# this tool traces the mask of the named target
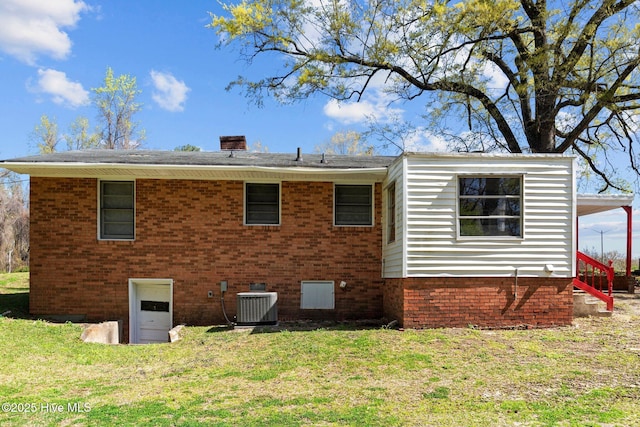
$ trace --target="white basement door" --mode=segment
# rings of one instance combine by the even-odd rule
[[[166,343],[168,340],[168,332],[172,328],[171,303],[171,287],[167,284],[158,284],[136,283],[136,311],[137,325],[136,342],[141,344],[154,343]]]

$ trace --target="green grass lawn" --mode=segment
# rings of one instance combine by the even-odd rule
[[[115,425],[184,426],[197,425],[242,426],[523,426],[640,426],[640,297],[628,295],[617,300],[616,314],[611,318],[577,319],[573,327],[539,330],[486,330],[464,329],[413,330],[359,329],[343,325],[318,330],[232,331],[223,328],[185,327],[182,340],[172,344],[138,346],[86,344],[80,341],[81,326],[72,324],[57,325],[26,318],[0,318],[0,425]],[[8,294],[23,294],[25,282],[0,273],[0,302],[6,304]]]

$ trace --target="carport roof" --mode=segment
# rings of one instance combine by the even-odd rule
[[[631,206],[634,199],[634,194],[577,194],[577,216],[583,216],[603,212],[619,208],[625,206]]]

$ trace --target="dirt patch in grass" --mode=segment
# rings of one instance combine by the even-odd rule
[[[313,425],[422,426],[514,426],[596,425],[619,426],[640,425],[640,295],[616,294],[616,307],[612,318],[577,318],[572,326],[548,329],[518,330],[439,329],[398,331],[377,324],[283,323],[278,328],[258,329],[241,333],[223,328],[185,327],[182,340],[172,344],[139,346],[108,346],[80,342],[81,326],[70,324],[58,326],[28,319],[0,319],[0,335],[4,338],[0,366],[0,403],[37,405],[37,413],[0,412],[0,425],[126,425],[309,426]],[[64,404],[65,412],[53,413],[41,410],[43,404]],[[67,409],[90,408],[86,413]]]

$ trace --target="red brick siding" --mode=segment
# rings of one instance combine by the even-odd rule
[[[404,298],[403,279],[385,279],[385,282],[383,290],[383,307],[385,320],[391,321],[392,320],[398,320],[401,324],[404,317]]]
[[[243,183],[238,181],[142,180],[136,182],[136,241],[97,241],[97,179],[31,178],[31,311],[35,314],[82,314],[92,321],[123,319],[125,334],[128,330],[128,278],[170,278],[174,280],[174,323],[208,325],[222,322],[219,281],[228,280],[229,288],[225,298],[228,315],[236,315],[235,293],[248,290],[250,282],[266,282],[269,290],[279,292],[279,317],[284,320],[309,318],[346,319],[385,317],[399,320],[404,327],[487,326],[493,327],[523,325],[546,326],[571,324],[572,318],[572,288],[570,279],[519,278],[517,299],[513,297],[514,278],[427,278],[387,279],[383,289],[381,275],[381,191],[379,183],[375,188],[375,227],[333,227],[333,183],[282,182],[281,226],[243,226]],[[300,310],[300,284],[302,280],[335,280],[335,310]],[[342,279],[348,283],[344,290],[337,285]],[[209,290],[214,292],[214,298],[206,297]]]
[[[469,325],[484,327],[504,327],[524,325],[539,327],[571,324],[573,317],[573,289],[570,278],[518,278],[517,295],[514,294],[515,284],[513,278],[473,277],[475,278],[425,278],[387,279],[385,285],[385,310],[393,310],[386,315],[392,314],[406,328],[443,327],[465,327]],[[395,308],[403,303],[403,309],[400,316]],[[400,302],[397,292],[400,288],[402,296]]]
[[[381,240],[381,185],[375,185],[375,227],[333,227],[333,183],[283,182],[281,193],[281,226],[243,226],[243,181],[136,180],[136,241],[98,241],[97,236],[97,179],[36,178],[31,179],[31,311],[35,314],[84,314],[90,320],[121,319],[125,322],[124,329],[128,331],[128,278],[170,278],[174,280],[174,323],[207,325],[223,321],[220,300],[220,280],[228,280],[229,286],[225,299],[228,316],[236,315],[235,293],[249,290],[250,282],[266,282],[267,290],[279,292],[279,319],[321,318],[338,319],[373,318],[382,317]],[[335,310],[308,311],[300,309],[300,284],[302,280],[335,280]],[[348,286],[342,290],[338,285],[343,279]],[[214,292],[214,298],[206,297],[209,290]]]

